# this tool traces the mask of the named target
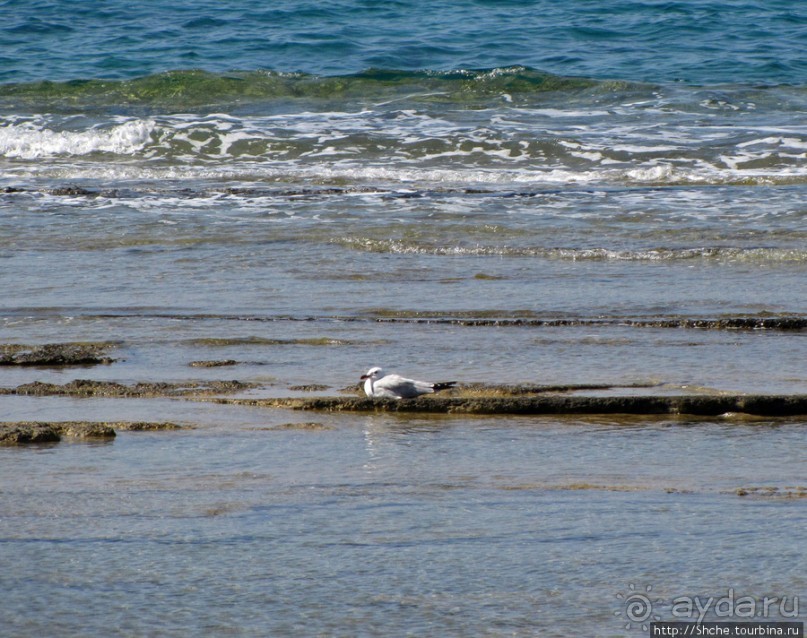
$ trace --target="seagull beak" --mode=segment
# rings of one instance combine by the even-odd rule
[[[365,380],[369,378],[370,378],[370,376],[365,374],[360,377],[360,380]]]

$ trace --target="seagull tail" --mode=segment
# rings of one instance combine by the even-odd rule
[[[453,388],[457,382],[453,381],[449,381],[451,382],[446,382],[434,383],[432,387],[433,391],[435,392],[439,391]]]

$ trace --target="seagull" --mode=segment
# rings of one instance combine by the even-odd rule
[[[452,388],[457,382],[447,382],[435,383],[420,381],[402,377],[396,374],[387,374],[379,367],[372,367],[361,378],[364,383],[364,389],[367,396],[373,398],[385,398],[400,399],[413,398],[423,394],[433,393],[437,391]]]

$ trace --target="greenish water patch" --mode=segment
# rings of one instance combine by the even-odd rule
[[[627,82],[606,82],[590,79],[559,76],[524,67],[517,66],[496,69],[444,71],[407,71],[375,69],[348,75],[320,76],[301,73],[281,73],[270,71],[236,71],[228,73],[213,73],[201,70],[175,70],[127,80],[81,79],[64,82],[43,81],[0,85],[0,104],[49,105],[57,111],[90,108],[138,106],[180,111],[213,104],[251,103],[282,99],[380,99],[402,95],[416,101],[474,103],[494,98],[532,95],[551,92],[575,91],[598,87],[608,91],[621,91],[637,85]]]

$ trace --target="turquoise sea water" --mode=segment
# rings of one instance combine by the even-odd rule
[[[8,82],[132,77],[179,69],[200,68],[213,72],[262,69],[329,75],[355,73],[368,69],[445,70],[525,65],[556,74],[653,82],[802,84],[807,74],[804,7],[800,2],[740,0],[728,4],[714,0],[598,2],[594,0],[575,0],[566,3],[520,0],[490,1],[296,2],[196,1],[156,2],[140,5],[115,0],[103,3],[36,0],[6,0],[0,5],[3,15],[1,81]]]
[[[616,392],[807,392],[807,9],[794,2],[492,2],[68,2],[5,0],[0,12],[0,344],[111,342],[114,364],[80,368],[0,367],[0,387],[89,378],[123,383],[233,379],[254,383],[256,396],[300,394],[299,386],[318,384],[337,394],[373,364],[422,378],[472,383],[613,384]],[[175,420],[190,427],[178,433],[121,432],[113,443],[0,449],[0,636],[128,636],[635,636],[655,617],[671,621],[676,597],[766,597],[805,598],[805,422],[801,419],[491,418],[310,414],[162,399],[80,399],[0,395],[0,420]],[[629,616],[628,598],[640,594],[651,600],[650,614]],[[233,360],[227,367],[190,367],[198,360]]]

